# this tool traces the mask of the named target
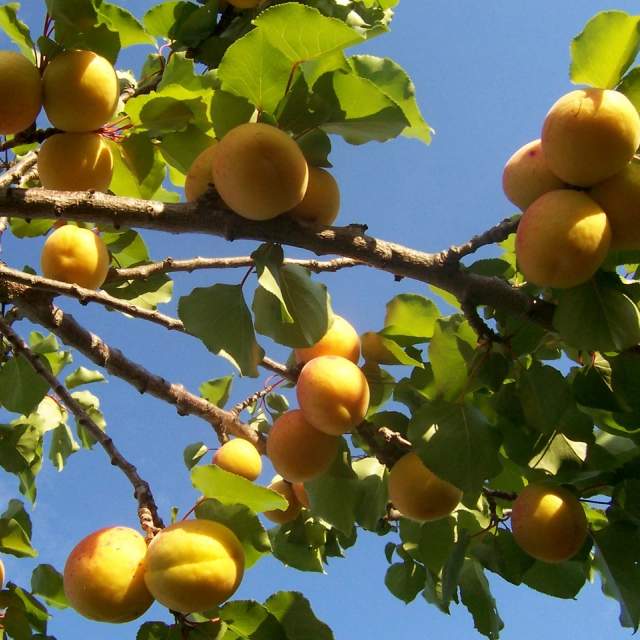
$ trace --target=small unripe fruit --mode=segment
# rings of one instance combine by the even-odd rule
[[[0,51],[0,135],[8,135],[15,134],[25,129],[35,121],[42,107],[43,93],[40,74],[36,66],[27,58],[21,54],[13,51]]]
[[[579,499],[569,490],[561,486],[549,483],[540,482],[527,485],[520,493],[514,503],[511,515],[511,521],[514,538],[518,544],[527,554],[540,561],[551,563],[558,563],[570,559],[582,547],[588,532],[588,520]]]
[[[87,536],[74,547],[65,564],[63,579],[65,593],[72,607],[86,618],[100,622],[121,623],[129,622],[138,618],[152,605],[153,598],[146,586],[144,576],[144,560],[147,550],[147,544],[141,534],[130,528],[117,526],[99,530]]]
[[[573,91],[560,98],[552,107],[544,120],[541,138],[544,157],[552,172],[569,184],[584,187],[591,186],[616,174],[631,160],[640,143],[640,117],[633,104],[624,94],[613,90],[593,88],[586,88]]]
[[[256,480],[260,474],[262,469],[262,462],[261,457],[255,446],[246,440],[240,438],[236,438],[225,443],[214,454],[212,463],[223,469],[252,481]]]
[[[109,122],[117,107],[119,98],[119,83],[115,70],[109,61],[91,51],[72,49],[56,55],[48,64],[42,78],[44,90],[43,105],[48,118],[53,126],[67,132],[86,132],[95,131]]]
[[[244,574],[245,556],[241,543],[233,532],[222,524],[204,519],[178,521],[161,530],[149,545],[145,559],[145,580],[149,590],[156,600],[171,610],[186,613],[200,612],[217,607],[231,597],[239,586]]]
[[[288,502],[288,507],[284,510],[269,510],[264,512],[264,516],[269,520],[277,524],[284,524],[293,521],[302,510],[302,505],[299,501],[293,489],[291,484],[282,480],[274,480],[268,488],[281,494]]]
[[[319,476],[326,472],[333,462],[338,451],[339,445],[338,438],[333,435],[329,435],[314,428],[305,417],[302,411],[298,409],[293,409],[283,414],[275,421],[270,430],[267,439],[267,454],[270,459],[275,470],[282,478],[290,482],[304,482]]]
[[[338,215],[340,207],[340,193],[338,185],[332,174],[322,168],[309,165],[309,177],[307,189],[301,202],[289,211],[295,217],[316,222],[325,225],[333,225]]]
[[[446,517],[456,509],[463,495],[457,487],[433,474],[422,462],[417,454],[409,452],[397,461],[391,469],[388,479],[388,485],[389,497],[394,506],[404,517],[421,522],[430,522]]]
[[[244,217],[254,220],[266,220],[288,211],[301,202],[307,188],[308,168],[304,155],[293,139],[281,130],[263,123],[245,123],[229,131],[221,140],[213,159],[213,181],[219,194],[232,210]]]
[[[41,268],[44,277],[81,286],[90,289],[98,289],[104,282],[108,271],[110,259],[105,245],[101,238],[88,229],[82,228],[72,225],[65,225],[54,231],[47,239],[44,244],[41,255]]]
[[[339,315],[334,315],[332,323],[324,336],[317,343],[310,347],[295,349],[296,363],[307,362],[316,357],[324,355],[334,355],[343,357],[357,364],[360,357],[360,340],[358,335],[354,328],[349,322]]]
[[[516,234],[515,251],[519,267],[525,277],[534,284],[543,287],[567,288],[583,283],[593,276],[604,260],[609,249],[611,238],[609,221],[601,206],[583,192],[571,190],[556,190],[543,195],[527,209],[521,220]]]

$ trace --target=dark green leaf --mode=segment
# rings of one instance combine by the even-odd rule
[[[358,524],[368,531],[375,531],[379,520],[386,514],[386,507],[388,500],[388,491],[384,476],[386,467],[378,462],[376,458],[369,457],[358,460],[354,460],[352,464],[353,471],[357,474],[360,499],[356,506],[355,513]]]
[[[52,606],[58,609],[65,609],[70,606],[64,591],[63,584],[63,577],[52,565],[46,564],[39,564],[33,571],[31,579],[31,588],[33,595],[39,596],[43,598],[48,606]]]
[[[254,601],[237,601],[226,603],[220,610],[220,618],[228,627],[230,631],[234,633],[236,638],[246,638],[250,640],[287,640],[287,636],[277,619],[262,605]]]
[[[0,552],[10,554],[20,558],[37,556],[37,552],[33,548],[31,544],[31,521],[21,501],[16,500],[10,500],[8,508],[0,517]]]
[[[181,628],[178,624],[168,625],[166,623],[157,621],[159,622],[145,622],[140,628],[136,636],[136,640],[183,640],[183,636]]]
[[[208,447],[201,442],[199,442],[187,446],[183,453],[183,459],[188,470],[192,469],[209,451]]]
[[[286,633],[287,640],[334,640],[333,634],[328,626],[316,617],[308,601],[301,593],[280,591],[272,596],[265,602],[265,606],[279,621]]]
[[[394,596],[407,604],[415,599],[419,592],[424,588],[426,577],[425,567],[410,560],[401,563],[395,563],[389,567],[385,576],[385,584],[389,590]]]
[[[571,599],[576,597],[584,585],[589,576],[589,569],[581,563],[568,561],[562,563],[554,564],[537,561],[523,574],[523,583],[539,592],[559,598]]]
[[[442,586],[441,605],[448,611],[449,604],[453,601],[458,603],[458,589],[460,573],[464,565],[466,552],[471,542],[471,538],[466,530],[463,529],[459,531],[458,538],[443,568],[442,575]]]
[[[495,600],[491,593],[489,583],[480,564],[472,560],[466,559],[459,577],[461,600],[473,616],[475,628],[483,635],[492,640],[497,640],[500,634],[500,630],[504,628],[504,624],[499,615]]]
[[[21,356],[14,356],[2,365],[0,372],[0,402],[9,411],[24,415],[30,414],[42,400],[49,389],[49,385],[36,373],[28,362]]]

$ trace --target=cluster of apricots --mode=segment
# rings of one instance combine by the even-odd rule
[[[503,189],[509,200],[524,211],[516,235],[515,249],[519,267],[526,279],[541,287],[567,288],[578,285],[590,279],[602,264],[610,250],[640,249],[640,165],[633,161],[640,142],[640,117],[633,103],[621,92],[606,89],[586,88],[573,91],[560,98],[551,108],[543,123],[541,138],[524,146],[509,159],[503,172]]]
[[[185,198],[190,202],[208,190],[209,184],[213,183],[224,205],[247,219],[256,220],[267,220],[286,212],[296,217],[328,225],[332,225],[338,214],[340,206],[340,195],[338,186],[333,176],[325,169],[308,164],[300,148],[292,138],[282,130],[264,123],[250,122],[235,127],[201,153],[192,164],[185,181]]]
[[[84,617],[100,622],[123,623],[132,621],[144,614],[155,600],[175,612],[193,613],[211,609],[226,601],[237,589],[243,577],[245,560],[242,544],[231,530],[219,523],[204,519],[190,519],[176,522],[160,530],[148,544],[144,537],[136,530],[121,526],[108,527],[91,533],[78,543],[71,552],[64,567],[63,582],[65,593],[71,606]]]

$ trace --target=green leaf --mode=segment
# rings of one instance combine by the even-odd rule
[[[106,428],[106,423],[103,415],[99,408],[99,399],[86,390],[72,393],[72,396],[81,406],[87,414],[103,432]],[[83,448],[90,449],[98,441],[75,419],[77,434],[82,444]]]
[[[225,604],[220,610],[220,618],[236,636],[233,637],[251,640],[287,640],[287,636],[277,619],[262,605],[254,601],[246,600],[242,601],[238,600]]]
[[[30,468],[41,454],[42,438],[40,429],[26,421],[16,421],[8,425],[0,425],[0,464],[8,473],[17,473],[22,472]]]
[[[435,574],[439,575],[454,547],[455,541],[455,535],[453,518],[448,517],[432,522],[424,523],[420,526],[418,548],[419,558],[427,568]]]
[[[31,579],[31,590],[34,595],[42,597],[48,606],[52,606],[58,609],[65,609],[70,606],[64,591],[63,584],[63,577],[52,565],[46,564],[39,564],[33,571]]]
[[[0,517],[0,552],[10,554],[19,558],[30,557],[36,557],[37,553],[33,548],[31,544],[31,521],[26,511],[22,502],[18,500],[10,500],[7,510]]]
[[[389,339],[384,336],[382,332],[376,333],[370,331],[360,335],[362,355],[367,363],[377,363],[383,365],[403,365],[423,367],[422,363],[409,356],[393,339]]]
[[[636,66],[625,75],[617,90],[626,95],[633,104],[636,110],[640,110],[640,67]]]
[[[155,45],[156,41],[151,35],[147,34],[142,24],[127,10],[114,4],[103,2],[98,6],[98,17],[99,21],[104,23],[113,31],[119,33],[121,47],[124,48],[138,44],[148,44]]]
[[[128,193],[127,195],[144,199],[151,199],[160,187],[165,177],[166,165],[159,151],[146,135],[134,133],[125,138],[118,146],[121,154],[131,172],[138,182],[138,194]]]
[[[390,566],[387,571],[385,577],[385,584],[389,590],[394,596],[407,604],[415,599],[418,594],[424,587],[426,576],[426,569],[422,566],[409,559],[402,563],[396,563]]]
[[[49,389],[49,385],[36,373],[28,362],[21,356],[14,356],[2,365],[0,372],[0,403],[9,411],[24,415],[30,414],[42,400]]]
[[[104,284],[101,288],[106,292],[116,298],[127,301],[142,309],[155,310],[159,304],[168,302],[172,299],[173,289],[173,282],[168,275],[159,273],[144,279],[135,279],[123,281],[115,281]],[[141,266],[149,262],[145,261],[140,265],[129,265],[132,266]]]
[[[292,567],[300,571],[324,573],[322,549],[324,543],[311,545],[304,527],[300,522],[300,516],[293,522],[271,528],[268,532],[272,547],[273,556],[285,565]],[[324,532],[326,538],[326,528]]]
[[[63,469],[69,456],[79,450],[80,446],[74,438],[70,427],[66,424],[62,424],[52,431],[51,438],[51,442],[49,452],[49,458],[59,472]]]
[[[380,334],[393,340],[400,345],[404,347],[429,341],[434,336],[436,322],[441,316],[436,304],[428,298],[417,294],[404,293],[396,296],[387,303],[384,327]]]
[[[284,252],[281,245],[273,244],[263,244],[250,255],[256,264],[256,272],[260,286],[266,291],[274,296],[280,301],[281,309],[281,322],[293,324],[294,320],[288,310],[281,288],[282,284],[280,276],[279,269],[283,266]]]
[[[206,149],[214,143],[214,139],[210,136],[206,134],[198,127],[194,124],[190,124],[182,131],[167,133],[157,145],[157,147],[165,160],[170,166],[185,176],[188,172],[196,158]],[[180,182],[180,186],[184,186],[184,179]]]
[[[182,628],[178,624],[168,625],[163,622],[156,621],[154,622],[146,622],[141,625],[136,636],[136,640],[183,640]]]
[[[589,569],[580,562],[566,562],[555,564],[536,561],[523,575],[523,583],[535,590],[550,596],[567,599],[574,599],[583,587],[589,576]]]
[[[308,601],[301,593],[280,591],[273,595],[265,602],[265,606],[276,618],[285,630],[287,640],[334,640],[334,636],[329,627],[316,617]]]
[[[123,268],[129,267],[139,263],[143,263],[149,260],[149,254],[145,243],[141,235],[133,229],[127,228],[117,229],[109,228],[105,228],[102,232],[101,236],[113,258],[116,260],[118,265]]]
[[[587,443],[574,441],[562,434],[555,434],[545,445],[542,451],[533,457],[529,462],[530,467],[538,470],[545,471],[553,475],[557,474],[564,464],[568,464],[578,468],[587,459],[588,447]]]
[[[180,0],[173,0],[161,3],[154,6],[144,14],[142,22],[145,29],[152,36],[169,39],[169,33],[175,22],[178,14],[178,6],[184,3]]]
[[[34,43],[31,37],[29,29],[27,25],[18,19],[17,14],[20,4],[15,2],[0,6],[0,28],[19,48],[22,54],[35,63],[34,48]]]
[[[17,218],[9,218],[9,224],[12,234],[17,238],[28,238],[39,237],[47,234],[51,228],[54,221],[45,219],[37,220],[25,220]]]
[[[211,352],[226,356],[245,376],[258,377],[258,364],[264,358],[264,352],[255,339],[251,315],[244,299],[242,285],[217,284],[208,288],[196,288],[188,295],[180,298],[178,306],[178,314],[188,332],[199,338]]]
[[[257,512],[276,509],[286,509],[287,501],[278,493],[249,481],[235,474],[226,471],[215,465],[195,466],[191,471],[191,479],[193,486],[207,497],[213,498],[226,505],[242,504]]]
[[[183,453],[183,458],[187,469],[191,469],[208,453],[209,449],[204,443],[198,442],[187,446]]]
[[[212,33],[217,23],[218,5],[218,0],[210,0],[202,6],[195,9],[187,16],[183,19],[176,22],[172,32],[173,37],[178,41],[180,47],[195,47]]]
[[[636,58],[640,49],[640,16],[630,16],[622,11],[606,11],[598,14],[588,22],[583,31],[572,40],[571,47],[572,60],[570,70],[571,80],[577,84],[587,84],[595,87],[613,89]]]
[[[232,383],[235,376],[228,376],[223,378],[213,379],[202,384],[199,388],[200,393],[203,398],[221,408],[224,408],[229,399],[231,393]]]
[[[64,43],[65,49],[77,48],[90,50],[104,57],[113,65],[115,65],[120,51],[120,41],[119,34],[113,31],[105,24],[97,24],[89,28],[82,27],[84,18],[80,17],[77,26],[69,26],[62,23],[56,22],[55,37],[60,44]]]
[[[84,367],[79,367],[65,379],[64,385],[68,391],[80,386],[97,382],[106,382],[105,378],[100,371],[94,370],[95,371],[89,370]]]
[[[61,24],[82,31],[89,30],[97,21],[97,13],[92,0],[45,0],[47,11],[50,16],[57,24]]]
[[[443,568],[442,575],[442,583],[441,608],[448,613],[449,605],[452,600],[458,603],[458,589],[460,573],[464,565],[466,553],[471,541],[468,531],[462,528],[459,532],[458,537],[448,558]]]
[[[378,522],[386,513],[386,507],[388,500],[388,492],[385,480],[385,473],[386,467],[373,457],[368,457],[353,461],[352,467],[358,478],[358,487],[360,499],[356,505],[355,514],[357,523],[368,531],[375,531]]]
[[[515,585],[520,585],[525,572],[534,564],[535,560],[526,554],[516,543],[511,531],[504,529],[497,529],[494,534],[483,538],[482,544],[477,544],[472,547],[472,554],[482,562],[483,566]]]
[[[497,640],[500,634],[500,630],[504,628],[504,624],[499,615],[495,600],[491,593],[489,583],[480,564],[472,560],[466,559],[460,574],[459,579],[461,598],[463,603],[473,616],[475,628],[483,635],[492,640]]]
[[[619,278],[614,274],[599,273],[584,284],[569,289],[557,290],[558,303],[553,320],[554,326],[564,341],[573,348],[588,351],[620,351],[640,343],[640,313],[635,303],[619,289]]]
[[[229,131],[239,125],[250,121],[254,113],[255,109],[247,98],[219,89],[214,92],[211,102],[210,111],[210,118],[217,138],[220,139]]]

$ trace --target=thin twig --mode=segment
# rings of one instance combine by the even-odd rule
[[[34,152],[29,152],[24,158],[15,164],[0,176],[0,188],[8,188],[11,184],[19,182],[20,178],[34,166],[37,160],[37,154]],[[0,151],[2,151],[2,145],[0,145]]]
[[[443,253],[445,263],[459,262],[462,258],[475,252],[482,247],[487,245],[496,244],[505,240],[516,231],[520,221],[520,217],[515,219],[506,218],[490,229],[479,235],[475,236],[469,241],[457,247],[452,247]]]

